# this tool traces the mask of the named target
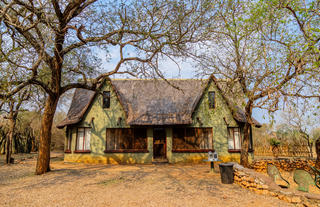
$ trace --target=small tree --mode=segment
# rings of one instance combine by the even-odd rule
[[[275,158],[276,156],[276,159],[279,155],[279,147],[281,143],[280,141],[274,138],[270,138],[272,139],[269,139],[269,143],[272,148],[272,151]]]
[[[11,157],[12,153],[12,148],[13,138],[15,134],[16,124],[18,115],[21,109],[22,104],[30,98],[30,86],[29,88],[25,88],[25,89],[20,91],[13,96],[6,100],[4,100],[0,101],[1,109],[1,111],[6,113],[6,114],[3,119],[8,119],[9,121],[9,132],[7,136],[6,143],[6,164],[10,164],[13,163],[13,158]]]

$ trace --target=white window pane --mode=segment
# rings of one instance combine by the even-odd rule
[[[209,137],[208,135],[209,139],[209,149],[213,149],[213,144],[212,133],[212,129],[209,129]]]
[[[234,133],[235,145],[235,149],[241,149],[241,147],[240,134],[238,129],[235,129]]]
[[[232,135],[232,133],[228,139],[228,148],[230,149],[234,149],[234,143]]]
[[[91,133],[91,129],[90,128],[86,128],[85,131],[85,150],[90,150],[90,143]]]
[[[77,149],[79,150],[83,150],[83,142],[84,134],[84,130],[83,128],[79,128],[78,130],[77,145]]]
[[[229,134],[228,139],[228,149],[234,149],[234,145],[233,132],[233,128],[229,128],[228,130]]]
[[[68,130],[69,134],[67,142],[67,149],[70,150],[71,148],[72,134],[72,128],[71,128]]]

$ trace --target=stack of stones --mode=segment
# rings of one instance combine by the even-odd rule
[[[268,177],[254,171],[250,169],[245,168],[238,164],[234,164],[234,182],[242,187],[250,190],[260,194],[272,196],[290,203],[297,204],[297,206],[320,206],[320,196],[315,196],[311,194],[298,192],[297,193],[284,190],[278,186]]]
[[[297,159],[274,159],[266,160],[257,160],[253,161],[250,167],[251,168],[258,172],[267,172],[267,164],[272,164],[276,166],[279,169],[290,172],[291,171],[292,171],[295,169],[303,169],[307,171],[310,171],[310,169],[307,164],[314,166],[315,164],[315,160]]]

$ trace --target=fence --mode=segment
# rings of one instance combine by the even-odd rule
[[[280,146],[273,150],[271,146],[256,146],[254,149],[254,155],[259,156],[274,156],[293,157],[308,157],[309,155],[309,153],[308,146],[303,145],[301,146]]]

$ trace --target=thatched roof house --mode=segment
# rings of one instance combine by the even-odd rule
[[[124,80],[112,80],[111,83],[126,113],[126,122],[130,125],[165,125],[188,124],[192,124],[192,114],[208,84],[208,80],[197,80],[193,79],[185,80],[169,80],[169,83],[163,80],[134,80],[126,79]],[[75,91],[69,111],[66,119],[59,123],[58,127],[62,128],[67,125],[75,124],[81,121],[86,111],[93,100],[97,92],[85,89],[78,88]],[[238,106],[229,107],[234,111],[234,117],[238,122],[245,123],[246,121],[245,112]],[[260,126],[259,122],[255,121],[256,126]]]
[[[129,153],[141,151],[141,147],[145,148],[142,152],[151,151],[162,150],[162,156],[172,161],[174,157],[168,158],[167,154],[183,151],[187,153],[194,151],[201,153],[214,149],[214,142],[215,126],[224,124],[226,129],[225,134],[231,133],[237,136],[246,120],[244,111],[239,107],[234,105],[232,99],[226,100],[226,96],[221,94],[221,87],[217,87],[211,80],[197,80],[193,79],[183,80],[137,80],[108,80],[98,92],[82,89],[76,89],[73,98],[67,117],[57,126],[61,128],[68,126],[68,136],[66,140],[66,151],[74,155],[66,155],[73,161],[76,153],[80,153],[87,147],[86,152],[92,152],[93,144],[106,146],[102,157],[108,158],[108,153]],[[163,146],[155,149],[156,144],[148,146],[148,137],[153,144],[158,138]],[[239,147],[240,138],[234,142],[232,151]],[[167,145],[169,134],[171,134],[171,152]],[[101,144],[94,143],[95,136],[102,141]],[[85,137],[86,132],[91,140],[89,144]],[[260,125],[256,120],[255,122],[256,127]],[[127,137],[122,134],[133,134]],[[141,162],[138,158],[133,162]],[[149,154],[151,160],[155,157]],[[71,151],[74,144],[75,151]],[[97,131],[100,135],[94,135]],[[224,143],[228,143],[226,137]],[[123,162],[122,159],[116,162]],[[112,154],[113,160],[115,154]],[[233,128],[237,128],[234,132]]]

